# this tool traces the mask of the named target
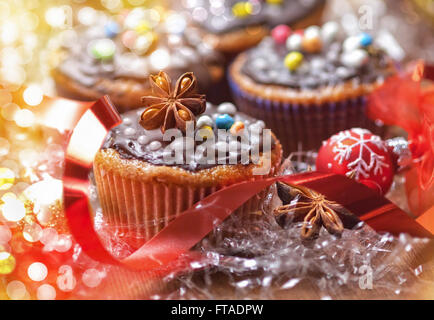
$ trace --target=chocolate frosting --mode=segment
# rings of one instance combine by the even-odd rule
[[[256,82],[267,85],[278,85],[296,89],[304,88],[307,89],[315,89],[321,87],[337,85],[349,80],[353,80],[354,84],[361,83],[371,83],[383,79],[392,73],[390,60],[386,54],[380,50],[376,50],[374,54],[370,54],[367,63],[360,67],[352,67],[344,65],[341,60],[343,37],[329,44],[325,44],[320,52],[316,53],[307,53],[303,52],[304,58],[303,63],[296,71],[289,71],[284,64],[284,60],[289,51],[286,47],[285,43],[281,44],[276,43],[271,37],[266,37],[258,46],[247,51],[246,55],[246,59],[241,69],[242,73],[248,76]]]
[[[270,4],[265,1],[251,1],[253,5],[253,13],[246,17],[240,18],[233,15],[232,10],[232,6],[241,0],[218,0],[214,1],[202,0],[196,0],[190,9],[193,13],[193,18],[197,24],[204,28],[211,33],[218,34],[228,32],[248,26],[261,25],[266,25],[270,28],[280,24],[294,24],[310,14],[314,10],[325,3],[325,0],[282,0],[282,4]]]
[[[225,164],[238,164],[242,162],[242,152],[247,152],[254,148],[258,148],[262,152],[263,137],[262,130],[265,126],[263,121],[257,120],[242,113],[238,112],[232,115],[234,121],[242,121],[245,126],[243,134],[245,134],[247,143],[242,144],[238,138],[227,131],[227,138],[223,141],[217,139],[217,131],[214,123],[213,129],[215,140],[212,146],[215,153],[213,157],[215,163],[206,163],[203,152],[197,152],[198,148],[204,147],[206,142],[192,142],[196,151],[194,158],[185,161],[186,136],[174,138],[170,141],[163,141],[163,134],[160,129],[148,130],[141,127],[138,120],[145,108],[127,112],[122,115],[123,121],[120,125],[114,128],[110,131],[102,148],[104,149],[111,148],[117,150],[120,156],[125,159],[136,159],[144,161],[154,165],[176,166],[189,171],[195,171],[216,166],[221,162]],[[180,138],[184,142],[182,146],[184,162],[178,165],[175,161],[169,162],[165,159],[167,152],[173,153],[177,146],[179,146]],[[217,107],[207,103],[207,109],[203,115],[207,115],[213,120],[222,113],[219,112]],[[236,153],[231,156],[236,159],[236,163],[229,163],[230,156],[229,151],[234,152],[235,148],[229,146],[236,143]],[[252,130],[260,132],[259,136],[251,135]],[[274,138],[271,136],[271,144],[273,149],[275,143]],[[249,156],[248,162],[243,163],[246,165],[252,162]],[[218,150],[227,150],[219,155]]]
[[[121,41],[121,33],[112,39],[116,47],[113,58],[105,61],[94,58],[89,51],[89,44],[93,41],[107,38],[104,29],[105,24],[111,19],[102,14],[99,19],[91,26],[80,25],[71,32],[66,34],[63,43],[63,50],[67,53],[58,68],[63,74],[85,86],[92,87],[101,79],[114,79],[118,78],[137,79],[147,85],[149,74],[156,73],[162,69],[166,71],[171,78],[176,78],[187,71],[193,71],[200,80],[201,89],[209,87],[212,81],[208,66],[221,63],[221,56],[203,42],[200,37],[194,29],[188,28],[181,33],[170,33],[162,21],[154,30],[158,36],[157,45],[154,51],[161,50],[168,54],[167,61],[167,67],[162,68],[152,63],[151,53],[139,55],[124,46]]]

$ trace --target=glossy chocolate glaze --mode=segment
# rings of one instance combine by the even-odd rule
[[[171,78],[176,78],[188,71],[193,71],[201,83],[201,89],[211,86],[212,80],[209,70],[209,65],[219,65],[222,58],[201,40],[200,36],[192,29],[187,29],[182,33],[168,33],[163,23],[154,29],[159,38],[155,50],[161,50],[167,54],[167,66],[163,68],[152,59],[152,52],[144,54],[137,54],[124,46],[121,41],[121,33],[113,38],[116,48],[113,58],[105,61],[95,59],[88,49],[90,43],[95,40],[107,38],[103,27],[109,18],[102,15],[99,20],[91,26],[79,26],[65,37],[63,43],[64,58],[58,67],[60,72],[82,85],[93,88],[101,79],[115,79],[120,78],[135,79],[147,84],[149,74],[156,73],[162,69],[168,73]]]
[[[325,3],[325,0],[282,0],[282,4],[269,4],[265,0],[251,1],[253,5],[253,14],[243,18],[235,17],[232,12],[232,6],[241,0],[217,0],[215,1],[203,0],[194,1],[194,5],[190,9],[193,13],[193,18],[195,22],[208,31],[212,33],[217,34],[228,32],[248,26],[261,25],[266,25],[270,28],[280,24],[293,24],[301,20],[310,14],[314,10]]]
[[[343,51],[342,44],[343,39],[338,40],[324,46],[320,52],[316,53],[303,53],[304,56],[303,65],[293,72],[289,71],[284,64],[285,57],[289,52],[285,44],[278,44],[270,37],[266,37],[258,46],[247,51],[246,55],[246,59],[241,69],[242,73],[248,76],[256,82],[267,85],[278,85],[298,89],[302,88],[309,89],[315,89],[321,87],[337,85],[349,80],[354,81],[354,84],[369,83],[384,79],[392,73],[390,60],[384,52],[379,50],[374,54],[370,54],[368,62],[361,67],[352,67],[346,66],[342,63],[340,58]]]
[[[185,136],[176,138],[179,140],[164,141],[162,133],[159,128],[154,130],[146,130],[139,125],[139,120],[144,108],[128,112],[122,115],[123,121],[120,125],[111,130],[102,148],[104,149],[111,148],[117,150],[121,157],[125,159],[136,159],[144,161],[154,165],[176,166],[189,171],[196,171],[207,168],[217,166],[220,161],[229,165],[229,146],[232,142],[237,145],[235,157],[236,157],[236,163],[230,163],[235,164],[242,163],[241,154],[255,148],[262,150],[263,139],[262,130],[259,130],[260,134],[259,136],[250,135],[251,130],[262,129],[265,127],[264,122],[250,117],[242,113],[237,112],[231,116],[236,121],[242,121],[246,127],[243,132],[246,138],[245,143],[240,143],[238,138],[228,132],[227,139],[221,144],[217,138],[217,129],[214,120],[217,116],[223,114],[217,111],[218,108],[208,103],[206,111],[203,115],[207,115],[214,121],[213,128],[215,140],[212,146],[214,153],[212,157],[216,162],[211,164],[204,162],[203,153],[197,152],[198,148],[205,147],[204,142],[196,141],[191,142],[198,155],[188,161],[185,161],[185,143],[182,146],[183,162],[179,164],[174,162],[169,162],[164,158],[167,152],[173,154],[177,144],[182,139],[185,141]],[[226,151],[219,155],[218,149],[223,147]],[[273,149],[275,142],[273,137],[271,137],[271,144]],[[252,162],[249,156],[248,162],[242,164],[246,165]]]

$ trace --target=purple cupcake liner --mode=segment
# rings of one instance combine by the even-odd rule
[[[365,128],[378,135],[383,136],[385,131],[383,126],[377,124],[366,116],[366,96],[361,96],[336,102],[332,102],[319,104],[305,104],[280,102],[262,98],[243,91],[228,74],[228,79],[232,94],[239,110],[251,116],[264,121],[269,128],[273,131],[280,141],[283,147],[284,155],[286,156],[295,151],[302,151],[316,150],[320,147],[322,142],[337,132],[355,127]]]

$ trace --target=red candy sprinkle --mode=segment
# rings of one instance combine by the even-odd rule
[[[289,26],[285,25],[278,25],[271,31],[271,35],[276,43],[281,44],[285,43],[287,38],[288,38],[291,33],[291,29]]]

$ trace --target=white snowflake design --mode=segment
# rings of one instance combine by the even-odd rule
[[[336,143],[332,151],[336,154],[334,158],[335,162],[337,160],[341,165],[344,160],[349,159],[354,149],[359,147],[359,153],[358,157],[347,165],[349,172],[348,174],[354,174],[354,179],[359,180],[360,176],[367,178],[369,177],[369,173],[373,171],[374,175],[382,174],[384,168],[390,167],[385,161],[385,157],[376,153],[370,148],[369,143],[373,144],[382,150],[387,151],[386,147],[380,137],[373,135],[369,138],[365,135],[371,134],[369,130],[358,128],[354,128],[352,129],[343,131],[337,134],[330,139],[330,143]],[[369,163],[363,159],[363,154],[366,149],[370,153]],[[346,140],[350,140],[355,142],[353,144],[349,145],[342,143]],[[355,134],[357,136],[353,136],[351,133]]]

